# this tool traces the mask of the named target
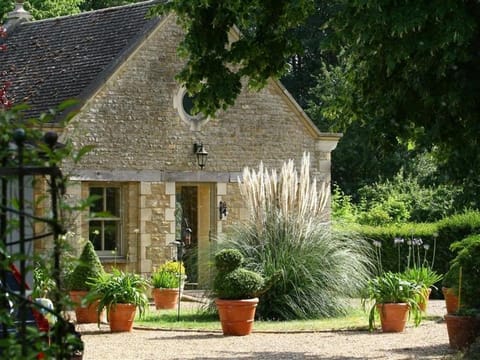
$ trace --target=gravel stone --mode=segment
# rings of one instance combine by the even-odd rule
[[[442,318],[446,312],[444,300],[430,300],[426,314],[432,319],[424,319],[418,328],[409,324],[403,333],[390,333],[359,331],[335,331],[313,332],[277,333],[258,332],[254,331],[251,335],[239,337],[222,335],[221,331],[187,331],[145,330],[138,328],[129,333],[110,333],[108,325],[102,324],[99,329],[96,324],[78,324],[77,328],[82,334],[82,338],[85,344],[84,360],[150,360],[159,359],[172,360],[195,359],[203,360],[224,359],[265,359],[269,360],[324,359],[332,360],[387,359],[397,360],[418,359],[440,360],[445,359],[450,355],[456,353],[449,346],[446,326]]]

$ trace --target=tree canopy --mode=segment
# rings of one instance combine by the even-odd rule
[[[174,11],[178,17],[179,23],[185,31],[185,37],[180,46],[179,51],[186,59],[186,64],[177,77],[180,82],[184,83],[189,93],[194,96],[194,111],[213,116],[220,109],[224,109],[233,104],[242,87],[243,78],[250,88],[257,89],[262,87],[270,77],[280,77],[288,69],[287,59],[300,51],[300,44],[293,31],[314,11],[314,0],[172,0],[153,8],[152,15]],[[241,30],[241,37],[234,42],[229,35],[235,25]]]
[[[38,20],[60,16],[76,14],[85,11],[123,5],[140,1],[141,0],[24,0],[24,8],[29,11],[34,19]],[[6,14],[14,9],[15,4],[15,0],[0,0],[0,19],[4,18]]]
[[[321,115],[333,123],[337,129],[347,129],[350,124],[357,122],[371,129],[371,136],[382,142],[382,148],[408,143],[409,148],[434,150],[440,164],[447,168],[450,179],[463,182],[465,178],[475,179],[479,174],[478,132],[480,128],[480,63],[479,59],[480,43],[480,3],[473,0],[462,1],[452,0],[412,1],[382,0],[356,1],[336,0],[336,14],[328,21],[331,32],[327,49],[337,55],[338,64],[327,66],[316,90],[320,101]]]

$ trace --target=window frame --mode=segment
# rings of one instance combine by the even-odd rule
[[[87,232],[89,240],[95,245],[95,241],[92,239],[91,228],[91,222],[101,222],[101,229],[100,233],[102,248],[104,248],[100,250],[96,248],[95,250],[100,258],[121,258],[125,257],[124,220],[124,185],[117,183],[88,183],[87,186],[88,196],[92,195],[91,190],[94,188],[102,188],[102,211],[106,212],[109,207],[107,204],[108,198],[107,193],[108,189],[116,189],[118,192],[118,209],[115,209],[119,216],[92,216],[91,208],[88,209],[87,220]],[[115,240],[116,250],[105,250],[105,233],[106,229],[105,222],[116,222],[117,235]]]

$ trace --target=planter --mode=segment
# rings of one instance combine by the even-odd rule
[[[231,335],[240,336],[249,335],[252,331],[256,309],[259,299],[257,298],[251,298],[253,299],[235,300],[229,300],[217,299],[215,300],[219,314],[223,333],[225,335]]]
[[[109,320],[110,328],[111,332],[130,332],[133,328],[133,324],[136,312],[136,306],[132,304],[126,304],[118,303],[111,306],[109,310]]]
[[[103,311],[101,315],[99,320],[98,313],[98,301],[95,302],[87,306],[81,306],[82,299],[89,293],[86,291],[70,291],[70,297],[75,306],[76,322],[80,324],[83,323],[90,323],[105,322],[105,314]]]
[[[453,289],[451,288],[442,287],[442,292],[444,296],[446,304],[447,314],[453,314],[457,312],[458,308],[458,297]]]
[[[179,289],[165,289],[155,288],[152,290],[152,294],[154,301],[156,309],[174,309],[178,306],[179,296]]]
[[[427,309],[428,305],[428,301],[432,290],[429,288],[423,290],[424,300],[425,301],[420,301],[418,304],[421,311],[425,313]]]
[[[445,317],[449,339],[450,348],[458,350],[466,349],[475,341],[476,337],[480,333],[479,328],[479,322],[475,317],[471,316],[462,316],[450,314],[446,314]]]
[[[408,318],[409,311],[410,307],[407,303],[387,303],[383,304],[377,304],[376,306],[380,316],[382,331],[385,332],[403,332],[405,328]]]

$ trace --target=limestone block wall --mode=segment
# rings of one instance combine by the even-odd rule
[[[77,148],[93,145],[93,150],[85,156],[79,164],[67,169],[80,174],[77,178],[82,180],[81,197],[88,196],[87,182],[99,180],[96,174],[105,173],[114,174],[107,180],[124,184],[126,206],[124,235],[126,258],[112,265],[148,275],[152,269],[173,256],[174,250],[169,245],[175,238],[175,182],[216,182],[216,206],[220,200],[227,202],[229,214],[226,220],[216,220],[216,232],[227,231],[235,221],[248,218],[248,214],[240,196],[235,176],[246,166],[257,168],[261,161],[269,168],[278,168],[287,160],[294,159],[298,168],[304,151],[311,154],[312,174],[320,180],[330,182],[330,147],[326,145],[280,84],[272,80],[259,92],[242,91],[234,106],[222,112],[195,130],[182,119],[174,106],[174,99],[181,87],[174,79],[184,63],[177,55],[177,46],[183,35],[174,16],[169,16],[144,41],[104,83],[65,128],[62,138],[69,138]],[[209,154],[207,165],[203,171],[199,172],[192,146],[197,142],[203,142]],[[86,221],[81,221],[81,233],[87,234]]]
[[[182,120],[173,105],[174,98],[180,88],[174,77],[183,65],[177,54],[176,47],[183,35],[171,15],[106,82],[75,118],[67,128],[68,137],[78,146],[95,145],[93,151],[82,159],[81,167],[91,169],[120,169],[176,171],[196,171],[197,167],[193,147],[194,142],[203,142],[209,154],[207,171],[212,172],[240,171],[245,166],[257,167],[260,161],[270,167],[278,167],[288,159],[300,160],[304,151],[311,152],[313,167],[319,172],[316,145],[318,139],[300,113],[284,93],[284,89],[273,80],[260,92],[243,91],[233,107],[220,113],[196,131]]]

